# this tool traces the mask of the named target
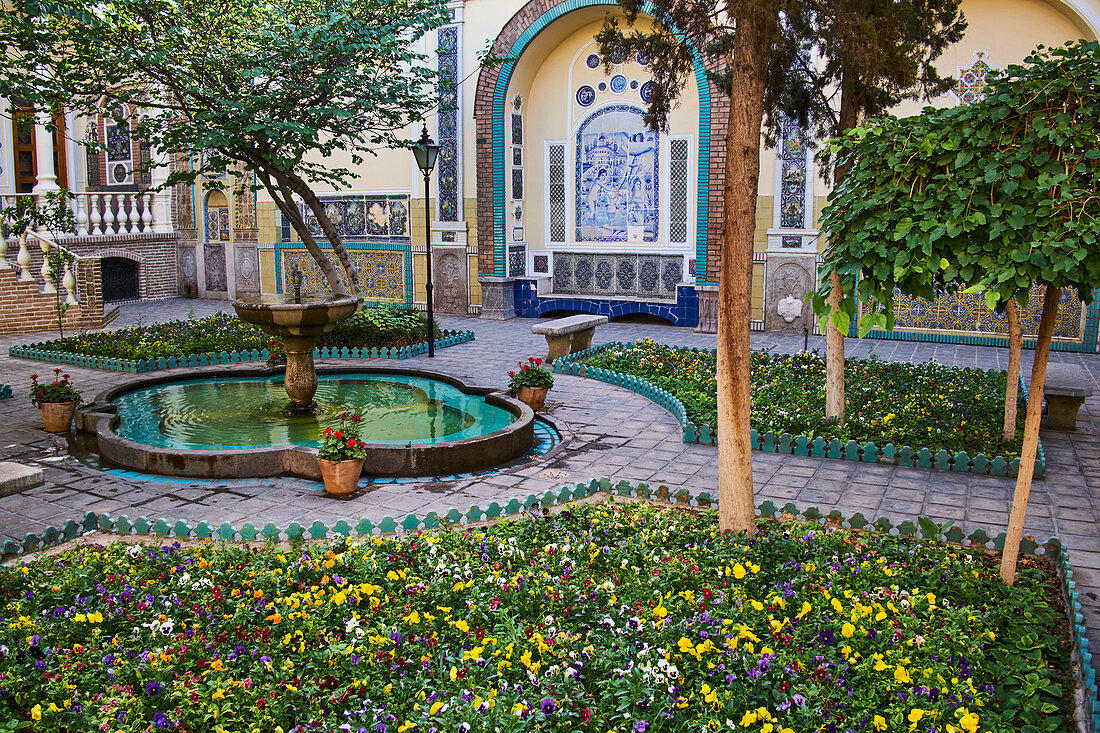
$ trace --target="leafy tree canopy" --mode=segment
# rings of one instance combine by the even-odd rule
[[[356,174],[351,168],[334,164],[330,156],[342,151],[356,166],[377,149],[406,145],[408,125],[435,106],[434,73],[415,49],[418,37],[450,20],[442,0],[16,0],[0,17],[0,43],[8,52],[0,67],[0,94],[21,96],[36,105],[124,119],[135,109],[142,112],[131,133],[161,153],[190,156],[194,166],[173,172],[168,183],[193,182],[200,174],[232,171],[241,186],[252,183],[243,170],[252,170],[302,236],[304,228],[295,198],[309,206],[342,261],[347,259],[338,234],[311,190],[317,186],[347,187]],[[302,238],[309,247],[314,239],[306,233]]]
[[[850,169],[832,192],[821,219],[822,230],[832,239],[823,263],[821,285],[813,297],[815,312],[826,314],[830,272],[839,274],[845,294],[831,317],[843,332],[855,312],[856,300],[875,301],[882,307],[863,314],[858,327],[862,335],[874,328],[893,328],[893,290],[930,299],[937,289],[953,283],[984,294],[989,308],[1000,308],[1012,297],[1023,301],[1032,283],[1073,289],[1087,303],[1100,281],[1100,98],[1100,43],[1081,40],[1056,49],[1039,48],[1020,65],[1013,65],[991,79],[986,99],[975,105],[933,110],[906,119],[888,118],[855,130],[832,145],[841,165]]]

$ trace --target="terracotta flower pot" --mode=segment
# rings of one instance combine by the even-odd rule
[[[78,402],[48,403],[39,401],[38,405],[43,421],[45,431],[53,433],[62,433],[69,432]]]
[[[332,461],[318,458],[326,493],[334,495],[344,495],[352,493],[357,489],[364,462],[364,459],[354,459],[339,461]]]
[[[537,412],[544,404],[548,390],[548,388],[521,386],[517,392],[517,398],[521,401],[530,406],[533,411]]]

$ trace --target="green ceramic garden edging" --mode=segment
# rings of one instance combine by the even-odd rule
[[[812,440],[784,433],[777,435],[771,431],[761,433],[754,429],[749,432],[753,449],[766,452],[874,463],[1013,477],[1018,476],[1019,458],[1008,461],[1000,455],[990,459],[982,453],[972,456],[964,450],[954,455],[942,449],[936,452],[928,448],[896,447],[891,443],[879,447],[874,442],[858,443],[852,439],[845,443],[835,438],[827,442],[821,435]],[[588,378],[623,387],[650,399],[671,412],[681,424],[684,443],[716,444],[716,433],[710,426],[694,424],[688,417],[683,403],[671,393],[644,380],[631,375],[584,365],[583,360],[609,349],[630,346],[619,341],[594,347],[559,358],[553,363],[553,371]],[[1045,453],[1040,439],[1034,475],[1039,478],[1045,474]],[[1021,388],[1026,399],[1027,389],[1021,378]]]
[[[11,385],[4,384],[0,384],[0,399],[9,398],[13,397],[13,393]]]
[[[255,361],[267,361],[269,350],[238,351],[184,355],[176,357],[138,360],[122,359],[66,352],[52,351],[41,347],[53,342],[44,342],[10,347],[9,356],[55,363],[63,363],[75,366],[133,373],[142,373],[183,366],[204,366]],[[320,348],[314,350],[313,358],[366,358],[405,359],[427,353],[427,342],[422,342],[411,346],[376,349]],[[443,330],[441,338],[436,339],[434,348],[439,349],[475,340],[473,331]]]
[[[607,476],[553,490],[509,499],[503,506],[494,500],[484,508],[473,504],[465,513],[453,507],[442,516],[432,510],[421,518],[411,513],[398,520],[386,515],[377,524],[366,518],[358,518],[353,524],[341,519],[329,527],[318,519],[307,528],[293,521],[283,530],[271,521],[259,529],[249,521],[238,529],[226,521],[217,527],[203,520],[193,527],[182,519],[173,523],[163,518],[152,522],[144,516],[132,521],[124,514],[116,519],[107,513],[86,512],[79,523],[71,519],[59,529],[48,525],[41,536],[28,532],[21,544],[9,539],[0,546],[0,558],[12,557],[56,546],[92,531],[166,538],[236,541],[322,540],[353,535],[366,536],[437,529],[444,524],[455,525],[497,519],[579,500],[603,492],[618,497],[660,501],[686,506],[709,508],[717,505],[717,499],[705,490],[694,495],[685,488],[674,493],[664,484],[652,489],[646,482],[633,485],[624,480],[614,484]],[[965,535],[954,525],[945,531],[929,519],[906,520],[895,526],[886,516],[870,522],[860,512],[847,519],[837,509],[825,515],[813,505],[802,512],[790,501],[780,508],[767,499],[756,510],[763,519],[781,517],[857,530],[884,532],[998,550],[1004,549],[1005,531],[991,538],[982,528]],[[1067,550],[1055,536],[1041,544],[1028,535],[1020,543],[1020,553],[1053,557],[1057,566],[1066,604],[1075,661],[1084,702],[1084,722],[1091,733],[1100,733],[1100,704],[1080,601]]]

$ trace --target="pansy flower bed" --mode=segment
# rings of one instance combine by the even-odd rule
[[[825,361],[815,352],[790,354],[757,352],[751,353],[752,404],[752,427],[759,431],[865,443],[945,450],[953,455],[961,451],[1015,459],[1021,450],[1026,401],[1021,390],[1018,405],[1018,428],[1015,441],[1003,440],[1003,408],[1007,376],[1000,372],[946,366],[937,362],[913,363],[850,358],[846,362],[846,419],[843,425],[825,419]],[[716,378],[716,352],[668,346],[647,338],[630,345],[603,351],[584,361],[589,365],[638,377],[675,395],[683,404],[691,421],[717,429]]]
[[[136,360],[205,353],[261,351],[272,347],[272,338],[255,325],[243,322],[233,315],[223,313],[206,317],[137,326],[111,331],[91,331],[36,345],[37,349],[57,352]],[[409,346],[426,340],[427,322],[424,315],[410,308],[394,305],[383,305],[374,308],[364,309],[317,339],[316,348],[389,348]]]
[[[477,528],[291,548],[226,545],[77,547],[19,568],[0,567],[0,731],[30,722],[34,731],[352,731],[378,733],[547,730],[625,733],[736,730],[772,733],[879,731],[958,733],[1071,730],[1066,704],[1073,694],[1055,575],[1036,559],[1026,559],[1014,588],[999,583],[995,561],[979,552],[905,537],[768,521],[750,536],[719,534],[714,514],[609,502]]]

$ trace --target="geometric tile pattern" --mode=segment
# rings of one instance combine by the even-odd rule
[[[457,162],[458,108],[457,80],[458,72],[458,27],[453,25],[440,28],[437,35],[437,52],[439,79],[438,86],[439,101],[438,132],[440,146],[438,168],[439,202],[439,221],[456,221],[458,216]]]
[[[553,294],[582,294],[600,297],[622,296],[650,300],[671,300],[677,298],[677,287],[682,279],[683,255],[604,254],[555,252],[553,264]]]
[[[319,196],[324,211],[342,237],[362,240],[381,239],[401,241],[409,241],[409,196],[405,194],[393,195],[371,194],[359,194],[351,196]],[[302,203],[302,212],[308,229],[317,237],[324,238],[316,219],[311,210]]]
[[[565,243],[566,235],[566,203],[565,168],[565,147],[563,143],[548,143],[547,161],[548,165],[547,217],[549,222],[549,241]]]
[[[989,310],[981,294],[964,292],[961,288],[945,292],[932,301],[904,296],[895,288],[895,328],[954,331],[987,334],[1007,334],[1007,321],[1005,316]],[[1082,324],[1083,304],[1072,290],[1064,290],[1061,294],[1054,334],[1055,338],[1077,340],[1082,338]],[[1019,307],[1021,327],[1024,336],[1033,337],[1037,334],[1045,288],[1035,285],[1031,288],[1029,304]]]
[[[670,140],[669,201],[669,241],[673,243],[683,243],[687,241],[688,167],[689,147],[687,139],[678,138]]]
[[[805,210],[807,175],[807,136],[796,120],[786,120],[782,128],[783,136],[781,147],[780,228],[805,228]]]
[[[386,300],[407,301],[408,285],[406,262],[407,258],[402,251],[350,249],[349,254],[358,271],[360,294],[365,301]],[[331,292],[315,260],[304,248],[291,248],[279,248],[281,254],[282,292],[291,292],[289,276],[296,264],[302,273],[302,294],[311,294]],[[348,287],[347,279],[340,264],[329,252],[324,253],[334,265],[345,287]]]
[[[973,64],[969,68],[957,67],[958,78],[952,91],[962,105],[973,105],[985,97],[985,88],[987,84],[987,75],[996,68],[989,65],[984,58],[989,53],[982,48],[975,51]]]
[[[508,276],[511,277],[521,276],[525,274],[526,266],[526,247],[521,245],[517,246],[510,245],[508,249]]]

